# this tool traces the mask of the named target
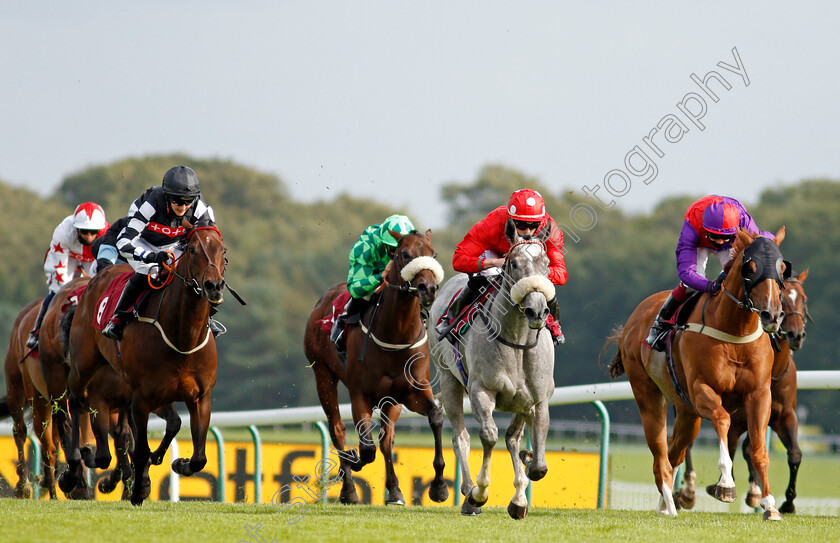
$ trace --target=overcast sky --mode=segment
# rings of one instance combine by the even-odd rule
[[[0,112],[0,179],[49,194],[67,174],[127,157],[180,151],[199,158],[229,159],[282,177],[296,199],[312,201],[345,192],[407,207],[420,228],[444,225],[438,187],[451,181],[472,182],[483,165],[499,162],[537,178],[555,193],[599,187],[597,195],[630,211],[647,210],[665,195],[721,192],[754,203],[762,189],[816,176],[840,177],[840,154],[837,142],[840,76],[837,3],[763,3],[552,2],[244,1],[193,0],[178,2],[3,2],[0,6]],[[693,73],[702,79],[714,69],[731,88],[709,81],[717,103],[690,78]],[[657,166],[653,179],[639,152],[625,165],[625,158],[636,145]],[[706,111],[696,125],[678,105],[697,115],[704,107],[691,93],[703,100]],[[608,178],[614,197],[605,188],[605,177],[616,168],[625,172]],[[650,136],[657,124],[670,128],[670,143],[662,130]],[[743,71],[743,76],[719,66],[720,62]],[[126,210],[105,210],[114,218]]]

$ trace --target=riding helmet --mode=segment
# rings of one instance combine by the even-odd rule
[[[195,172],[191,168],[184,166],[177,166],[168,170],[163,177],[162,185],[164,193],[169,196],[195,198],[201,195],[199,180]]]

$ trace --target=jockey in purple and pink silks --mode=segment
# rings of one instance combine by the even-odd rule
[[[676,251],[677,268],[680,283],[671,293],[658,314],[646,340],[647,345],[658,351],[663,351],[665,334],[673,325],[667,321],[672,318],[677,308],[687,299],[689,290],[715,293],[719,291],[725,274],[723,272],[713,281],[707,280],[705,276],[706,263],[710,255],[714,254],[724,266],[732,257],[731,250],[733,241],[739,228],[746,230],[751,233],[774,239],[770,232],[760,231],[753,219],[742,204],[733,198],[715,195],[709,195],[698,200],[689,206],[677,244]]]

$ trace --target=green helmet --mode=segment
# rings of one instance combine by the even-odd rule
[[[398,243],[389,232],[389,230],[397,232],[404,235],[416,230],[410,219],[404,215],[394,214],[385,219],[380,226],[379,235],[383,242],[387,245],[392,247],[396,247]]]

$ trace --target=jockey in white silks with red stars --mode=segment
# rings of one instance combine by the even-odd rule
[[[40,329],[45,313],[54,295],[64,284],[83,273],[91,277],[95,271],[95,258],[91,250],[91,244],[109,228],[104,211],[98,203],[86,202],[78,206],[72,215],[65,218],[54,230],[50,247],[45,258],[44,267],[49,293],[43,302],[32,331],[26,343],[27,348],[37,347]]]

